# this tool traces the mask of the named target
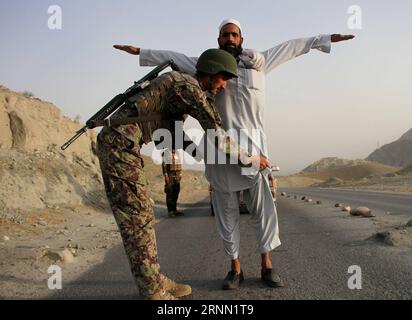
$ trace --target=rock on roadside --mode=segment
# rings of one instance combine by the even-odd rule
[[[61,261],[65,263],[70,263],[74,262],[74,257],[72,251],[69,249],[67,248],[61,251],[56,251],[50,250],[45,253],[45,257],[49,258],[50,260],[57,261]]]
[[[375,215],[373,215],[371,210],[369,208],[365,207],[356,207],[358,208],[352,209],[350,210],[350,214],[355,216],[370,217],[375,217]]]

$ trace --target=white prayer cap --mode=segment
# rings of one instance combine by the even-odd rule
[[[240,22],[234,19],[227,19],[223,20],[219,27],[219,33],[223,27],[228,24],[232,24],[236,25],[239,28],[240,32],[242,28],[241,27]]]

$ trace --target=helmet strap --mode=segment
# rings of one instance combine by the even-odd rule
[[[216,77],[216,75],[211,75],[210,73],[209,77],[208,86],[208,91],[211,91],[213,82],[215,81]]]

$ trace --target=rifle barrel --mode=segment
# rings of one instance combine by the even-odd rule
[[[79,130],[77,131],[75,135],[64,144],[61,147],[62,150],[64,151],[66,149],[76,140],[84,133],[87,131],[88,127],[86,125]]]

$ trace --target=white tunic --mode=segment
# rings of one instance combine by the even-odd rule
[[[321,35],[314,37],[291,40],[276,46],[261,53],[265,60],[262,68],[255,69],[245,66],[246,62],[240,60],[238,66],[238,78],[229,81],[225,90],[216,96],[215,104],[221,116],[224,130],[234,129],[238,130],[245,129],[248,136],[253,141],[254,147],[258,149],[263,155],[268,156],[268,149],[264,131],[263,118],[265,99],[265,75],[276,67],[285,62],[308,52],[313,48],[329,54],[331,47],[330,35]],[[224,164],[226,165],[206,165],[206,175],[213,189],[229,192],[244,190],[252,187],[257,182],[258,174],[246,175],[242,174],[240,166],[236,165]],[[154,66],[172,58],[181,70],[190,73],[195,73],[197,58],[188,57],[183,54],[170,51],[141,49],[140,54],[140,66]],[[256,139],[250,134],[254,131],[259,133]]]

